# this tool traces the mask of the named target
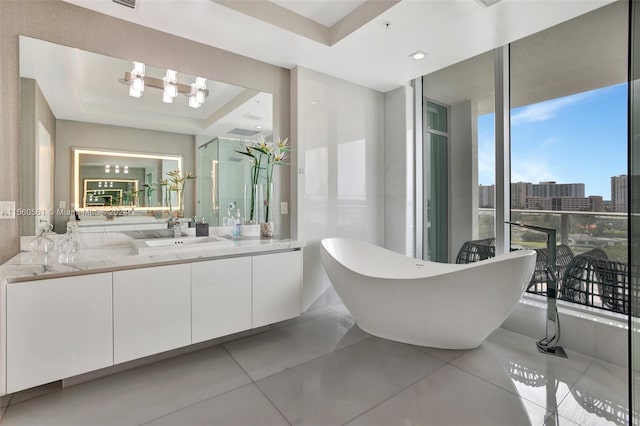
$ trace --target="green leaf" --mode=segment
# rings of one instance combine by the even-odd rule
[[[257,147],[253,147],[252,149],[261,153],[268,156],[270,155],[270,153],[266,151],[261,148]]]
[[[244,151],[241,151],[235,150],[235,152],[242,154],[255,159],[256,157],[255,155],[248,153]]]

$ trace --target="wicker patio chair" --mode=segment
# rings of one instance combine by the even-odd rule
[[[547,275],[546,270],[548,255],[548,250],[546,249],[535,249],[537,255],[536,266],[531,280],[527,288],[527,292],[542,295],[546,295],[547,289]],[[567,245],[561,244],[556,247],[556,263],[557,281],[558,285],[562,281],[567,267],[574,257],[573,251]]]
[[[487,239],[466,241],[459,250],[456,260],[456,264],[464,264],[471,263],[490,258],[495,257],[495,238],[489,238]]]
[[[576,256],[567,269],[564,277],[559,288],[558,299],[595,307],[623,314],[628,314],[628,293],[629,289],[628,272],[628,264],[608,259],[605,252],[597,248],[586,253]]]

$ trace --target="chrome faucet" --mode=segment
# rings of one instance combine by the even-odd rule
[[[176,218],[173,225],[173,237],[176,238],[180,238],[182,235],[180,223],[179,219]]]

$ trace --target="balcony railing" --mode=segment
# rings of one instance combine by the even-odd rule
[[[626,314],[628,313],[628,239],[628,222],[626,213],[566,211],[532,210],[511,210],[511,220],[528,224],[554,228],[558,231],[556,244],[567,254],[566,259],[559,259],[559,299],[604,310]],[[514,227],[511,233],[511,249],[536,249],[539,253],[538,270],[546,262],[541,259],[546,254],[546,234]],[[479,209],[479,239],[493,238],[494,226],[494,209]],[[537,270],[526,292],[541,295],[546,295],[545,273]]]

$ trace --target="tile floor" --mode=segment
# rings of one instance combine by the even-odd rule
[[[267,332],[60,390],[52,387],[14,395],[8,406],[0,408],[1,426],[31,425],[174,425],[178,426],[197,425],[347,425],[351,426],[468,425],[514,426],[523,425],[586,425],[628,424],[626,369],[569,351],[569,359],[564,359],[538,353],[533,339],[502,329],[497,330],[477,349],[466,351],[448,351],[402,344],[372,337],[359,329],[343,306],[332,306],[274,326]]]

